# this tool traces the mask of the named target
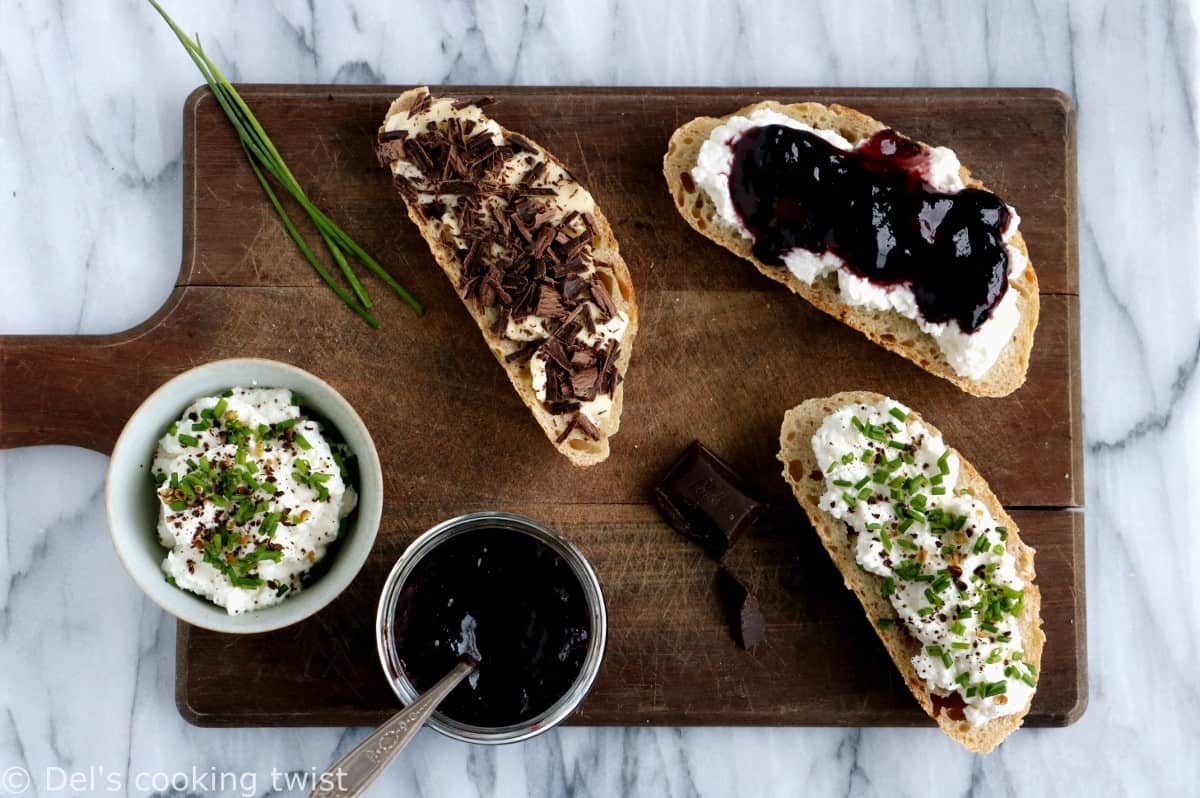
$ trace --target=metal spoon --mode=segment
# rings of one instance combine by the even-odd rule
[[[437,707],[458,684],[478,668],[478,662],[465,656],[452,671],[410,705],[392,717],[318,777],[318,786],[310,794],[310,798],[348,798],[361,795],[378,777],[397,754],[406,747]]]

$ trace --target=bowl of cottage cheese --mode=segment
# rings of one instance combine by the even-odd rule
[[[382,475],[375,447],[363,422],[342,395],[316,376],[286,363],[257,359],[232,359],[205,364],[178,375],[154,392],[131,417],[114,448],[106,483],[106,505],[110,531],[119,559],[141,589],[166,611],[193,625],[224,632],[251,633],[281,628],[312,615],[333,600],[356,576],[372,547],[382,512]]]

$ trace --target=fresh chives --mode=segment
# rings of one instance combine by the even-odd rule
[[[374,305],[349,263],[345,253],[354,257],[386,284],[418,313],[424,312],[421,303],[355,242],[348,234],[312,203],[253,113],[237,91],[204,51],[198,40],[190,37],[174,22],[156,0],[147,0],[172,30],[196,65],[237,134],[255,175],[289,235],[323,281],[352,309],[374,328],[380,324],[368,310]],[[341,288],[307,245],[271,188],[264,171],[272,177],[308,215],[352,290],[353,295]]]

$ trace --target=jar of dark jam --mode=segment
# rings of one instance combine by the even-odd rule
[[[383,669],[402,703],[408,704],[444,676],[463,655],[479,659],[479,669],[448,696],[427,724],[448,736],[473,743],[504,743],[527,739],[557,725],[574,711],[590,688],[600,667],[606,639],[606,614],[600,585],[593,569],[576,547],[546,526],[524,516],[485,511],[451,519],[422,534],[397,561],[384,587],[377,616],[376,636]]]

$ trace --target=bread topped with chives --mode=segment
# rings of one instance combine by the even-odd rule
[[[879,394],[858,391],[805,401],[787,412],[781,426],[779,455],[785,477],[849,589],[855,593],[888,652],[919,704],[946,734],[973,752],[989,752],[1021,725],[1035,695],[1044,644],[1033,549],[1022,542],[1018,528],[979,473],[945,441],[935,426],[901,403]]]

